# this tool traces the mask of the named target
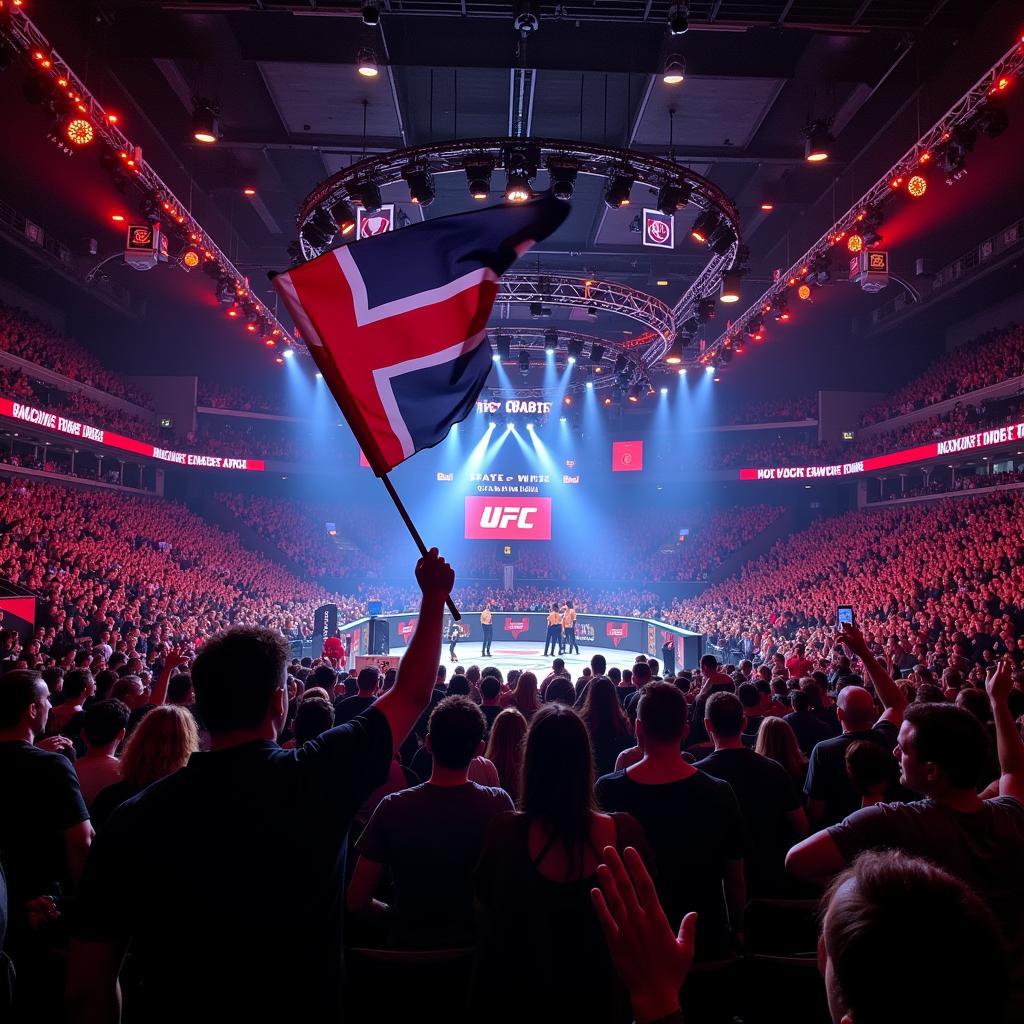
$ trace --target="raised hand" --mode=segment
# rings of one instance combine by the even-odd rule
[[[862,652],[867,651],[867,643],[863,635],[854,623],[843,623],[836,636],[837,641],[842,642],[850,651],[858,656],[862,656]]]
[[[592,901],[604,931],[612,959],[630,994],[634,1015],[639,1020],[656,1020],[679,1010],[679,993],[693,963],[697,914],[690,912],[683,919],[678,934],[674,934],[658,899],[653,882],[638,852],[630,846],[624,851],[625,865],[615,849],[609,846],[602,851],[606,861],[597,868],[600,887],[591,890]]]
[[[431,548],[426,555],[418,560],[415,571],[416,578],[424,597],[438,597],[443,600],[448,597],[454,587],[455,577],[454,571],[439,554],[437,548]]]
[[[986,678],[985,686],[990,698],[993,703],[1006,701],[1012,688],[1012,661],[1005,656],[990,669]]]
[[[49,752],[59,753],[65,750],[73,748],[73,742],[68,737],[58,734],[38,740],[36,744],[39,748]]]

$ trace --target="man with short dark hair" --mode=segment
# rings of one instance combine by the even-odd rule
[[[490,674],[484,674],[481,678],[479,686],[481,697],[480,709],[486,721],[485,736],[489,733],[495,719],[503,710],[500,704],[501,684],[500,678]]]
[[[119,700],[105,700],[94,704],[84,712],[82,731],[86,751],[75,763],[75,768],[84,801],[88,807],[103,789],[119,781],[121,777],[120,762],[115,754],[125,737],[131,711]]]
[[[49,734],[61,734],[67,736],[73,740],[77,740],[80,734],[85,703],[96,691],[96,684],[91,671],[87,668],[75,668],[63,675],[63,700],[60,706],[54,709],[47,719],[47,730]]]
[[[48,690],[38,671],[12,670],[0,676],[0,812],[0,859],[8,886],[9,928],[4,949],[14,962],[17,973],[17,1001],[25,1012],[49,1013],[54,981],[46,972],[44,940],[34,936],[30,923],[30,912],[51,919],[59,918],[55,900],[71,896],[78,881],[94,834],[75,772],[69,759],[56,751],[69,743],[64,737],[42,741],[42,747],[34,744],[45,732],[50,708]]]
[[[547,628],[544,652],[543,657],[554,656],[556,652],[562,655],[562,629],[561,624],[562,618],[557,603],[552,603],[551,608],[547,616]]]
[[[699,771],[681,757],[680,748],[687,730],[687,704],[681,691],[670,683],[651,683],[641,691],[636,728],[637,743],[643,750],[643,759],[625,769],[601,777],[594,790],[602,810],[629,812],[641,823],[658,865],[657,890],[672,927],[676,930],[687,911],[698,911],[698,949],[700,958],[713,959],[727,955],[733,945],[730,934],[741,931],[742,908],[745,902],[743,825],[737,801],[728,784]]]
[[[475,935],[472,878],[488,824],[495,817],[514,808],[505,790],[478,785],[467,778],[470,762],[482,752],[485,720],[479,708],[466,697],[452,696],[440,702],[430,715],[426,743],[433,760],[429,782],[386,796],[376,808],[357,844],[359,858],[347,892],[347,904],[350,911],[371,913],[386,926],[398,945],[409,947],[460,945],[473,942]],[[394,894],[392,907],[374,898],[386,868],[390,871]]]
[[[775,761],[756,753],[744,743],[745,715],[741,700],[735,695],[723,692],[711,695],[706,706],[706,728],[714,743],[715,752],[695,764],[696,768],[729,784],[737,799],[746,827],[748,843],[745,861],[748,896],[755,898],[780,898],[788,894],[784,865],[786,853],[794,841],[807,835],[808,825],[799,794],[786,770]]]
[[[362,713],[375,702],[377,691],[380,685],[380,671],[374,666],[366,666],[359,671],[357,678],[357,695],[335,702],[335,725],[341,725],[347,723]]]
[[[153,784],[117,809],[93,848],[81,885],[69,963],[68,999],[73,1021],[115,1021],[118,1016],[118,975],[127,945],[131,942],[138,995],[134,1012],[149,1024],[234,1020],[339,1019],[342,966],[341,899],[349,822],[370,793],[386,780],[394,753],[428,703],[440,648],[445,605],[455,575],[434,548],[418,562],[415,574],[423,595],[416,630],[404,655],[395,686],[358,717],[293,750],[283,750],[275,742],[289,715],[286,675],[290,649],[282,636],[266,629],[234,628],[205,641],[192,669],[198,710],[211,736],[211,752],[193,754],[187,766]],[[273,899],[287,890],[288,927],[273,910]],[[290,984],[281,970],[287,964],[302,964],[302,984]]]
[[[703,683],[696,699],[691,727],[688,738],[688,745],[695,746],[707,742],[708,738],[704,724],[706,703],[711,695],[718,692],[735,692],[735,686],[728,674],[721,670],[717,659],[714,655],[706,654],[700,659],[700,671]]]
[[[977,793],[977,783],[987,758],[987,739],[984,728],[968,711],[946,704],[914,704],[907,708],[894,752],[901,766],[901,783],[925,798],[907,803],[884,803],[857,810],[840,823],[813,835],[789,851],[786,868],[801,879],[824,880],[839,871],[865,850],[894,849],[927,859],[962,879],[990,905],[1007,943],[1012,971],[1014,1020],[1024,1019],[1024,888],[1020,881],[1020,866],[1024,859],[1024,745],[1006,700],[1011,686],[1009,664],[1003,659],[989,675],[988,685],[995,725],[1000,772],[998,797],[984,801]]]

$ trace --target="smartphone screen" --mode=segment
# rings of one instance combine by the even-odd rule
[[[841,626],[846,623],[853,624],[854,620],[853,610],[852,606],[839,606],[837,620],[839,625]]]

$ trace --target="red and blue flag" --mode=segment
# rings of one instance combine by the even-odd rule
[[[492,353],[484,330],[496,296],[498,277],[534,244],[552,234],[567,216],[568,205],[548,196],[522,205],[501,206],[432,220],[342,246],[274,278],[274,286],[292,314],[299,331],[375,473],[380,477],[418,451],[438,444],[472,410],[492,368]]]

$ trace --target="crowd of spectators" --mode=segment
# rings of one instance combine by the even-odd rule
[[[963,492],[993,487],[1004,487],[1008,485],[1024,482],[1024,467],[995,473],[975,472],[963,472],[958,475],[940,471],[926,484],[922,483],[901,488],[895,486],[869,494],[868,502],[874,504],[884,501]]]
[[[60,334],[20,309],[0,305],[0,349],[78,382],[98,389],[146,408],[152,408],[152,399],[146,392],[120,375],[105,368],[95,356],[70,338]]]
[[[198,385],[198,405],[212,408],[280,415],[284,415],[284,406],[283,399],[270,396],[263,392],[258,392],[253,389],[235,385],[226,385],[201,378]]]
[[[755,424],[781,422],[790,422],[806,420],[816,420],[818,415],[818,400],[815,394],[792,398],[766,399],[745,403],[741,411],[730,415],[729,420],[735,424]]]
[[[946,353],[927,368],[924,372],[885,400],[864,413],[861,425],[866,426],[917,410],[1024,374],[1024,328],[1012,323],[1005,328],[989,331]]]
[[[820,659],[799,638],[730,665],[710,655],[675,672],[640,654],[612,666],[599,653],[577,674],[556,658],[546,675],[461,664],[450,677],[437,660],[452,570],[433,553],[418,564],[419,622],[398,670],[346,672],[328,658],[298,661],[276,631],[249,627],[219,631],[193,652],[161,645],[153,659],[122,649],[99,619],[96,642],[76,641],[67,654],[5,634],[0,648],[0,766],[11,783],[0,790],[0,853],[10,925],[3,947],[14,967],[0,1003],[16,1022],[58,1018],[65,1003],[74,1021],[276,1020],[282,1017],[398,1020],[440,1005],[449,1021],[581,1020],[593,1024],[699,1021],[1011,1021],[1024,1009],[1024,890],[1017,879],[1024,850],[1024,744],[1016,720],[1024,711],[1024,648],[985,657],[985,648],[951,646],[938,682],[906,679],[893,651],[853,625],[830,630]],[[255,896],[270,877],[286,882],[288,929]],[[302,965],[300,984],[258,984],[291,955]],[[873,965],[883,961],[907,971],[905,986],[879,988]],[[955,948],[957,970],[934,971]]]

